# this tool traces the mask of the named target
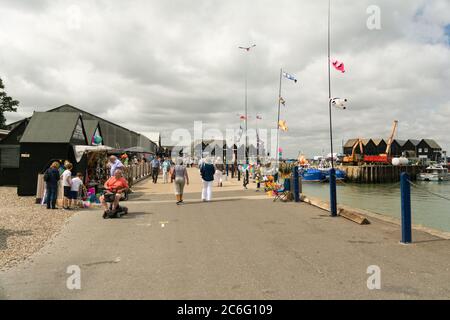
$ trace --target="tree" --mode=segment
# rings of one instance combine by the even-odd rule
[[[0,77],[0,129],[1,129],[5,128],[6,120],[5,115],[4,117],[4,112],[16,112],[18,108],[15,108],[19,105],[19,101],[15,100],[8,96],[4,90],[5,88],[2,80]]]

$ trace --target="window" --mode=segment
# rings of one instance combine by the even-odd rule
[[[80,118],[77,123],[76,127],[73,133],[72,140],[73,141],[77,143],[81,143],[84,144],[85,142],[85,137],[82,125]]]
[[[428,148],[424,148],[424,152],[427,153],[428,153]]]
[[[418,151],[420,154],[422,152],[422,148],[419,148]]]
[[[0,146],[0,168],[19,168],[19,158],[20,148],[19,146],[11,145],[2,145],[4,146]]]

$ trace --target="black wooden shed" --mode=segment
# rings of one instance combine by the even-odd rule
[[[18,190],[18,195],[23,196],[32,195],[36,194],[37,180],[38,174],[46,169],[52,160],[68,160],[74,164],[74,172],[81,169],[76,161],[73,149],[74,145],[88,145],[88,142],[81,115],[76,113],[53,112],[35,112],[32,117],[20,141],[20,168]]]

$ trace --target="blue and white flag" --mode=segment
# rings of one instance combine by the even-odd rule
[[[283,72],[283,76],[290,80],[292,80],[296,83],[297,83],[297,79],[292,75],[286,72]]]

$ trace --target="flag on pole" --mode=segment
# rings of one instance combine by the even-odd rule
[[[286,132],[287,130],[288,132],[288,128],[286,122],[287,121],[281,120],[280,120],[278,124],[280,129]]]
[[[283,72],[283,76],[288,79],[294,81],[296,83],[297,83],[297,79],[292,75],[286,72]]]
[[[343,62],[337,60],[333,60],[332,63],[333,67],[337,70],[343,72],[341,73],[345,73],[345,69],[344,64]]]
[[[280,97],[280,102],[284,107],[286,102],[283,98],[284,97]]]

